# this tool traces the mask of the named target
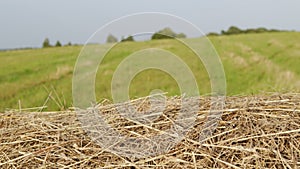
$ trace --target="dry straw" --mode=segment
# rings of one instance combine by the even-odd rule
[[[82,129],[75,112],[70,111],[60,112],[27,112],[11,111],[0,114],[0,168],[194,168],[300,168],[300,94],[272,94],[267,96],[227,97],[226,102],[226,107],[223,111],[222,119],[212,136],[199,143],[200,132],[210,107],[209,97],[200,98],[201,103],[195,126],[182,141],[172,148],[167,153],[147,158],[137,159],[123,157],[105,150],[93,142]],[[110,124],[123,134],[138,137],[145,137],[162,132],[172,123],[172,118],[176,118],[177,106],[169,106],[159,118],[146,126],[142,124],[119,117],[111,105],[101,103],[99,108],[105,115]],[[136,100],[141,109],[146,109],[148,105]],[[171,102],[176,103],[179,98],[168,98]]]

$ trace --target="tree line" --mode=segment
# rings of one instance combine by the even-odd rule
[[[54,47],[61,47],[62,46],[61,42],[57,40],[55,44],[53,45],[51,45],[49,38],[45,38],[45,40],[43,42],[42,46],[43,48]],[[73,43],[69,42],[68,43],[63,46],[72,46],[72,44]]]
[[[257,28],[241,29],[235,26],[231,26],[227,29],[229,30],[222,30],[221,33],[212,32],[207,34],[207,36],[211,36],[228,35],[243,34],[254,33],[258,33],[275,32],[282,32],[282,30],[273,29],[269,29],[262,27]]]
[[[163,29],[156,32],[151,36],[151,40],[164,39],[182,38],[186,38],[186,35],[183,33],[175,33],[171,28],[167,27]],[[60,41],[56,41],[56,42],[53,46],[50,42],[49,38],[45,38],[42,45],[43,48],[54,47],[61,47],[62,45]],[[109,34],[106,40],[106,43],[115,43],[119,42],[118,38],[111,34]],[[129,36],[121,38],[120,42],[126,42],[135,41],[135,40],[132,35],[129,35]],[[72,46],[72,43],[70,42],[63,46]]]
[[[281,32],[282,30],[273,29],[269,29],[262,27],[257,28],[241,29],[235,26],[230,26],[227,30],[223,30],[219,33],[213,32],[207,34],[207,36],[211,36],[228,35],[242,34],[255,33],[276,32]],[[186,38],[186,35],[183,33],[175,33],[171,28],[167,27],[163,29],[156,32],[151,36],[151,40],[165,39],[182,38]],[[119,40],[114,35],[110,34],[109,34],[106,40],[106,43],[110,43],[125,42],[135,41],[135,40],[132,35],[126,36],[128,37],[122,37],[119,42]],[[49,40],[47,37],[43,42],[43,48],[52,47],[61,47],[62,45],[59,40],[53,45],[51,45]],[[72,46],[71,42],[68,43],[63,46]]]
[[[156,32],[151,36],[151,40],[164,39],[182,38],[186,38],[186,35],[183,33],[175,33],[171,28],[167,27],[163,29]],[[110,34],[109,34],[106,41],[108,43],[115,43],[119,42],[118,40],[114,35]],[[126,37],[122,37],[120,41],[121,42],[135,41],[132,35],[130,35]]]

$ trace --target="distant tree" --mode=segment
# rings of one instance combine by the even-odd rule
[[[238,34],[242,33],[242,30],[237,27],[233,26],[229,27],[229,29],[227,30],[227,34],[230,35],[234,34]]]
[[[175,36],[178,38],[186,38],[186,35],[184,33],[180,33]]]
[[[282,32],[282,30],[272,29],[270,29],[269,32]]]
[[[51,47],[50,42],[48,38],[46,38],[43,42],[43,48]]]
[[[72,46],[72,44],[73,43],[69,42],[68,41],[67,46]]]
[[[256,33],[259,33],[268,32],[269,30],[265,28],[261,27],[256,29]]]
[[[258,33],[273,32],[280,32],[280,30],[272,29],[269,30],[269,29],[262,27],[258,27],[260,28],[252,29],[247,29],[246,28],[245,33]]]
[[[111,34],[109,34],[106,41],[108,43],[114,43],[118,42],[118,39],[114,36]]]
[[[55,45],[55,47],[61,47],[62,46],[60,42],[58,40]]]
[[[167,27],[168,28],[165,28],[157,32],[158,34],[162,34],[162,38],[163,37],[171,38],[176,37],[176,33],[175,32],[174,33],[172,29]]]
[[[243,32],[248,33],[257,33],[256,30],[257,29],[255,29],[249,28],[251,29],[247,29]]]
[[[152,40],[161,39],[170,39],[174,38],[174,37],[159,33],[154,33],[151,38]]]
[[[212,33],[208,33],[207,36],[219,36],[219,34],[215,32],[210,32]]]
[[[121,41],[121,42],[134,41],[133,35],[132,37],[131,35],[126,38],[122,38]]]
[[[184,33],[180,33],[178,34],[174,32],[171,28],[166,27],[166,28],[163,29],[153,34],[151,38],[152,40],[159,39],[165,39],[180,38],[186,38],[186,35]]]
[[[168,28],[165,28],[153,34],[151,38],[152,40],[157,39],[171,39],[176,37],[176,33],[175,32],[174,33],[172,29],[167,27]]]

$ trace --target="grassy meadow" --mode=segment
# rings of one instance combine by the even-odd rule
[[[238,95],[257,94],[263,92],[286,92],[290,91],[297,92],[300,88],[300,33],[296,32],[279,32],[280,33],[245,34],[226,36],[215,36],[209,37],[211,41],[214,45],[223,63],[226,75],[227,83],[227,95]],[[9,107],[14,109],[47,106],[44,111],[67,109],[72,106],[72,74],[77,57],[81,50],[82,46],[71,46],[64,47],[7,51],[0,51],[0,113]],[[111,51],[107,54],[98,70],[96,80],[96,93],[98,102],[104,99],[111,99],[110,82],[115,69],[118,65],[125,57],[138,50],[149,48],[160,48],[168,50],[181,57],[191,69],[197,79],[201,94],[210,94],[210,85],[208,76],[200,60],[186,47],[174,40],[157,40],[153,41],[120,43]],[[179,89],[174,79],[165,73],[157,70],[147,70],[138,74],[132,82],[130,86],[130,97],[134,98],[147,95],[154,89],[161,89],[168,93],[168,95],[175,95],[179,94]],[[103,45],[99,48],[107,46]]]

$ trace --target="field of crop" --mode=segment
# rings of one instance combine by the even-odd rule
[[[227,36],[213,36],[209,37],[218,52],[223,64],[226,75],[227,91],[225,106],[216,112],[223,113],[214,120],[215,114],[211,112],[212,104],[209,77],[203,65],[196,55],[180,42],[173,40],[159,40],[140,42],[127,42],[118,44],[106,55],[98,69],[95,84],[95,90],[98,103],[95,109],[89,109],[80,113],[73,111],[72,104],[72,78],[77,57],[83,46],[53,47],[49,48],[6,51],[0,51],[0,168],[200,168],[300,168],[300,134],[300,113],[300,72],[300,32],[280,32],[280,33],[246,34]],[[129,88],[130,102],[125,103],[124,108],[133,103],[138,112],[151,109],[150,116],[162,105],[150,104],[151,100],[147,95],[154,89],[160,89],[167,93],[165,108],[157,118],[151,121],[140,121],[140,117],[148,117],[150,114],[139,114],[142,116],[122,116],[116,107],[122,104],[111,104],[111,82],[114,72],[123,60],[129,55],[137,51],[148,48],[159,48],[167,50],[179,56],[189,67],[196,78],[200,93],[203,97],[188,98],[188,107],[200,106],[194,114],[194,123],[188,130],[182,122],[190,122],[183,120],[191,119],[191,115],[183,111],[184,116],[179,115],[181,111],[180,104],[179,89],[173,77],[161,71],[149,69],[139,73],[132,81]],[[109,44],[89,44],[90,49],[101,50],[109,48]],[[100,110],[101,115],[113,130],[105,128],[99,120],[100,116],[96,116],[96,109]],[[150,141],[153,136],[162,135],[167,132],[170,136]],[[180,140],[177,132],[182,130],[187,131]],[[138,141],[133,141],[135,137],[146,138]],[[88,66],[93,65],[96,61],[90,60]],[[123,138],[128,138],[129,142],[124,142]]]
[[[227,95],[240,95],[257,94],[263,92],[274,92],[299,91],[300,87],[300,33],[296,32],[279,32],[281,33],[245,34],[230,36],[223,36],[209,37],[220,56],[225,70],[227,82]],[[0,51],[0,113],[7,108],[14,109],[20,109],[47,106],[42,110],[63,110],[72,106],[72,75],[75,63],[82,46],[67,47],[5,51]],[[171,51],[181,57],[189,66],[197,78],[198,85],[200,88],[200,93],[204,95],[210,93],[210,86],[208,76],[203,66],[193,53],[174,40],[155,40],[157,41],[135,42],[128,42],[119,44],[106,56],[97,73],[96,88],[97,100],[111,99],[110,86],[110,81],[114,71],[120,62],[128,55],[137,50],[151,47],[153,48],[157,47]],[[170,95],[174,95],[179,94],[179,89],[175,81],[168,75],[162,72],[155,70],[147,70],[137,75],[130,87],[130,98],[136,98],[148,95],[152,89],[162,89]],[[106,47],[104,45],[98,47]]]

